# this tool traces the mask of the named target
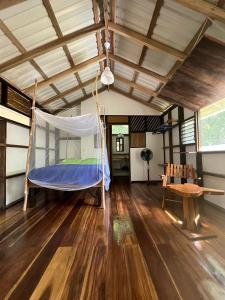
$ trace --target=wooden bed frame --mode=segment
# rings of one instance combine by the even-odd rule
[[[34,90],[33,91],[32,112],[31,126],[29,140],[29,144],[27,157],[26,168],[25,178],[24,193],[24,198],[23,211],[26,211],[28,202],[29,190],[32,188],[41,188],[41,186],[36,185],[31,182],[28,178],[29,173],[30,169],[30,161],[32,145],[32,140],[34,132],[36,120],[35,119],[35,115],[34,111],[36,102],[36,100],[37,80],[35,80]],[[101,137],[101,151],[102,173],[102,181],[95,186],[92,187],[95,188],[101,188],[101,198],[98,192],[96,195],[97,201],[97,206],[101,207],[101,208],[105,209],[105,172],[104,167],[105,159],[104,161],[105,153],[105,129],[104,127]],[[102,121],[100,116],[101,114],[100,110],[100,106],[98,94],[97,81],[99,75],[97,72],[95,82],[95,94],[93,91],[92,93],[95,98],[98,116],[99,127]]]

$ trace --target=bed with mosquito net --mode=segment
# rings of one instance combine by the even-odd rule
[[[35,122],[35,127],[33,131],[31,150],[29,164],[28,180],[29,185],[64,191],[73,191],[87,189],[93,187],[100,186],[104,175],[104,184],[105,190],[109,190],[110,176],[106,147],[101,143],[105,140],[101,138],[104,133],[103,125],[97,114],[89,114],[81,116],[71,117],[61,117],[52,115],[44,112],[36,108],[34,112]],[[102,157],[104,149],[104,159]]]

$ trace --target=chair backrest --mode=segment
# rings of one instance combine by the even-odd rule
[[[194,183],[195,180],[196,182],[197,176],[196,170],[195,170],[192,165],[185,165],[171,164],[167,164],[166,166],[165,175],[163,179],[163,186],[165,186],[167,184],[168,178],[173,178],[188,179],[192,179]]]

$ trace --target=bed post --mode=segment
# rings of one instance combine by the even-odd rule
[[[105,151],[104,147],[105,141],[105,134],[104,123],[102,127],[102,123],[101,119],[100,115],[101,115],[99,99],[98,95],[98,91],[97,82],[99,74],[97,72],[95,82],[96,101],[97,110],[99,123],[99,127],[101,128],[101,155],[102,173],[101,192],[101,208],[105,209]]]
[[[27,156],[26,169],[25,177],[24,194],[24,198],[23,211],[26,211],[27,207],[28,198],[29,192],[29,188],[28,177],[30,166],[30,160],[32,144],[33,135],[35,124],[35,111],[34,113],[36,98],[37,80],[35,80],[35,84],[33,92],[33,97],[31,113],[31,126],[29,140],[29,144]]]

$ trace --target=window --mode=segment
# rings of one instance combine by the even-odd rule
[[[114,135],[123,134],[125,135],[129,133],[129,129],[128,125],[112,125],[112,134]]]
[[[195,118],[193,117],[183,122],[181,126],[181,141],[182,145],[187,145],[196,143],[195,142]]]
[[[116,138],[116,152],[123,152],[124,150],[124,137],[120,137]]]
[[[225,99],[223,99],[206,107],[201,109],[199,113],[199,127],[200,151],[216,151],[225,150]]]

